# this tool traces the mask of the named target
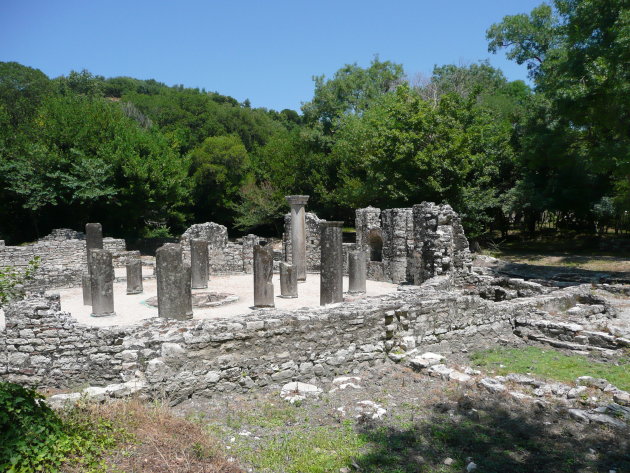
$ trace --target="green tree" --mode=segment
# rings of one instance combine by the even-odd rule
[[[234,206],[239,202],[239,192],[246,179],[248,164],[248,152],[238,136],[229,135],[206,138],[203,143],[192,151],[190,173],[193,184],[194,214],[197,221],[215,221],[221,223],[232,223]]]
[[[520,64],[527,63],[536,84],[536,90],[549,100],[550,123],[555,122],[552,128],[567,130],[574,144],[571,149],[580,150],[580,157],[574,154],[570,159],[582,161],[587,173],[597,172],[603,177],[610,174],[615,182],[611,185],[618,190],[617,202],[627,201],[624,194],[630,174],[630,130],[627,125],[630,119],[630,4],[625,0],[554,0],[552,7],[543,3],[528,15],[524,14],[505,17],[502,22],[491,26],[487,33],[490,51],[495,52],[505,47],[507,56]],[[550,157],[552,167],[557,161],[560,168],[566,152]],[[560,133],[557,138],[562,141],[566,133]]]

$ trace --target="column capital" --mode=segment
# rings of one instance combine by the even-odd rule
[[[287,201],[290,205],[306,205],[308,201],[310,196],[306,195],[291,195],[289,196],[285,196],[285,197]]]

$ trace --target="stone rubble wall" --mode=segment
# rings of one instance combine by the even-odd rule
[[[406,208],[398,208],[396,209],[386,209],[381,213],[382,221],[383,247],[383,260],[385,264],[384,272],[393,283],[399,284],[412,280],[412,271],[414,235],[413,230],[413,216],[412,209]]]
[[[68,388],[80,383],[102,385],[145,377],[150,395],[165,396],[175,403],[191,397],[209,397],[216,392],[234,391],[239,392],[271,384],[282,384],[291,380],[308,381],[335,376],[364,366],[387,362],[389,352],[402,347],[406,350],[421,346],[423,350],[437,350],[441,353],[491,346],[498,338],[511,336],[513,319],[525,317],[544,303],[566,304],[578,299],[579,291],[574,288],[557,291],[548,295],[511,301],[494,302],[456,292],[437,291],[430,288],[400,291],[386,296],[326,307],[283,311],[272,309],[260,310],[237,318],[181,321],[167,321],[155,318],[140,325],[125,327],[89,327],[79,324],[67,313],[59,310],[59,296],[36,297],[10,304],[6,309],[6,329],[0,335],[0,379],[33,386]]]
[[[437,205],[431,202],[424,202],[411,208],[381,209],[370,207],[356,210],[356,218],[355,222],[357,247],[370,254],[370,238],[379,235],[382,239],[382,261],[368,261],[368,279],[388,281],[395,283],[411,282],[418,285],[435,276],[450,274],[452,278],[471,272],[472,262],[468,242],[464,234],[459,215],[448,205]]]
[[[318,218],[316,214],[309,212],[305,212],[306,248],[307,271],[316,272],[320,272],[321,262],[321,251],[320,240],[321,236],[320,223],[326,221]],[[291,213],[286,213],[284,219],[283,248],[285,262],[291,263],[292,259],[291,230]]]
[[[190,265],[190,239],[199,238],[208,240],[209,260],[209,274],[234,273],[244,272],[249,274],[253,273],[253,247],[264,238],[250,234],[232,241],[228,240],[228,232],[225,226],[211,222],[195,224],[188,228],[180,238],[184,261]]]
[[[414,233],[413,272],[413,283],[418,285],[433,277],[448,274],[453,277],[458,273],[470,274],[472,267],[472,260],[467,239],[464,234],[459,215],[448,205],[437,205],[431,202],[424,202],[413,206],[413,229]]]
[[[87,260],[84,233],[66,229],[57,229],[47,236],[31,244],[20,246],[0,246],[0,267],[11,266],[18,268],[24,268],[36,256],[40,256],[40,266],[35,275],[34,280],[28,283],[27,288],[31,290],[44,290],[57,287],[64,287],[80,285],[83,272],[87,270]],[[140,256],[137,252],[127,252],[124,239],[103,238],[104,249],[112,251],[114,267],[123,267],[130,256]]]

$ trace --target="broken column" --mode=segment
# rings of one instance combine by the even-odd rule
[[[93,249],[103,249],[102,225],[99,223],[87,223],[85,227],[86,243],[87,267],[87,274],[82,277],[83,301],[84,305],[92,305],[90,274],[90,251]]]
[[[281,262],[279,266],[280,272],[280,283],[281,293],[280,297],[285,298],[298,298],[297,275],[294,266],[290,264],[285,262]]]
[[[113,285],[114,279],[114,270],[112,260],[112,255],[109,251],[101,249],[90,249],[90,279],[92,311],[91,316],[96,317],[111,316],[115,315],[114,310]]]
[[[306,239],[305,216],[305,206],[310,196],[304,195],[293,195],[291,196],[285,196],[291,207],[291,236],[292,258],[291,262],[295,269],[299,281],[306,281]]]
[[[194,238],[190,240],[191,260],[192,282],[192,289],[202,289],[208,287],[208,270],[209,266],[208,255],[208,241],[204,239],[198,239]]]
[[[142,267],[142,261],[138,258],[127,262],[126,267],[127,291],[125,292],[129,295],[135,294],[139,294],[143,292]]]
[[[156,252],[156,268],[158,311],[158,317],[180,319],[188,319],[192,317],[192,306],[190,288],[190,272],[184,266],[182,252],[182,245],[173,243],[168,243],[160,247]]]
[[[272,281],[273,271],[273,251],[271,247],[264,242],[260,242],[260,244],[255,245],[253,249],[254,255],[253,269],[254,281],[254,307],[274,307],[274,290]]]
[[[342,230],[343,222],[339,221],[329,221],[320,223],[321,233],[321,264],[320,287],[320,305],[324,305],[343,301],[343,262],[342,239]]]
[[[366,265],[367,255],[365,252],[356,250],[348,252],[349,287],[349,293],[365,293],[366,291],[367,263]]]

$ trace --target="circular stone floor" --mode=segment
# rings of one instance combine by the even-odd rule
[[[126,295],[126,282],[114,282],[114,300],[115,316],[99,318],[90,316],[91,306],[83,306],[82,291],[81,287],[53,290],[61,295],[61,309],[71,313],[74,318],[84,324],[94,326],[130,325],[137,323],[146,318],[157,317],[157,308],[149,306],[145,302],[149,297],[156,296],[156,279],[143,280],[144,292],[140,295]],[[202,319],[230,317],[251,312],[253,303],[253,274],[237,274],[235,275],[211,275],[207,289],[192,290],[194,292],[224,292],[238,295],[238,301],[223,306],[199,309],[193,309],[193,319]],[[320,274],[308,274],[306,282],[298,284],[298,298],[288,299],[277,297],[280,293],[279,274],[274,274],[273,279],[276,308],[284,310],[305,307],[319,307],[320,295]],[[367,280],[367,296],[377,296],[396,291],[397,285],[389,283]],[[344,293],[348,288],[348,279],[344,276]],[[353,300],[357,297],[344,294],[345,298]]]

